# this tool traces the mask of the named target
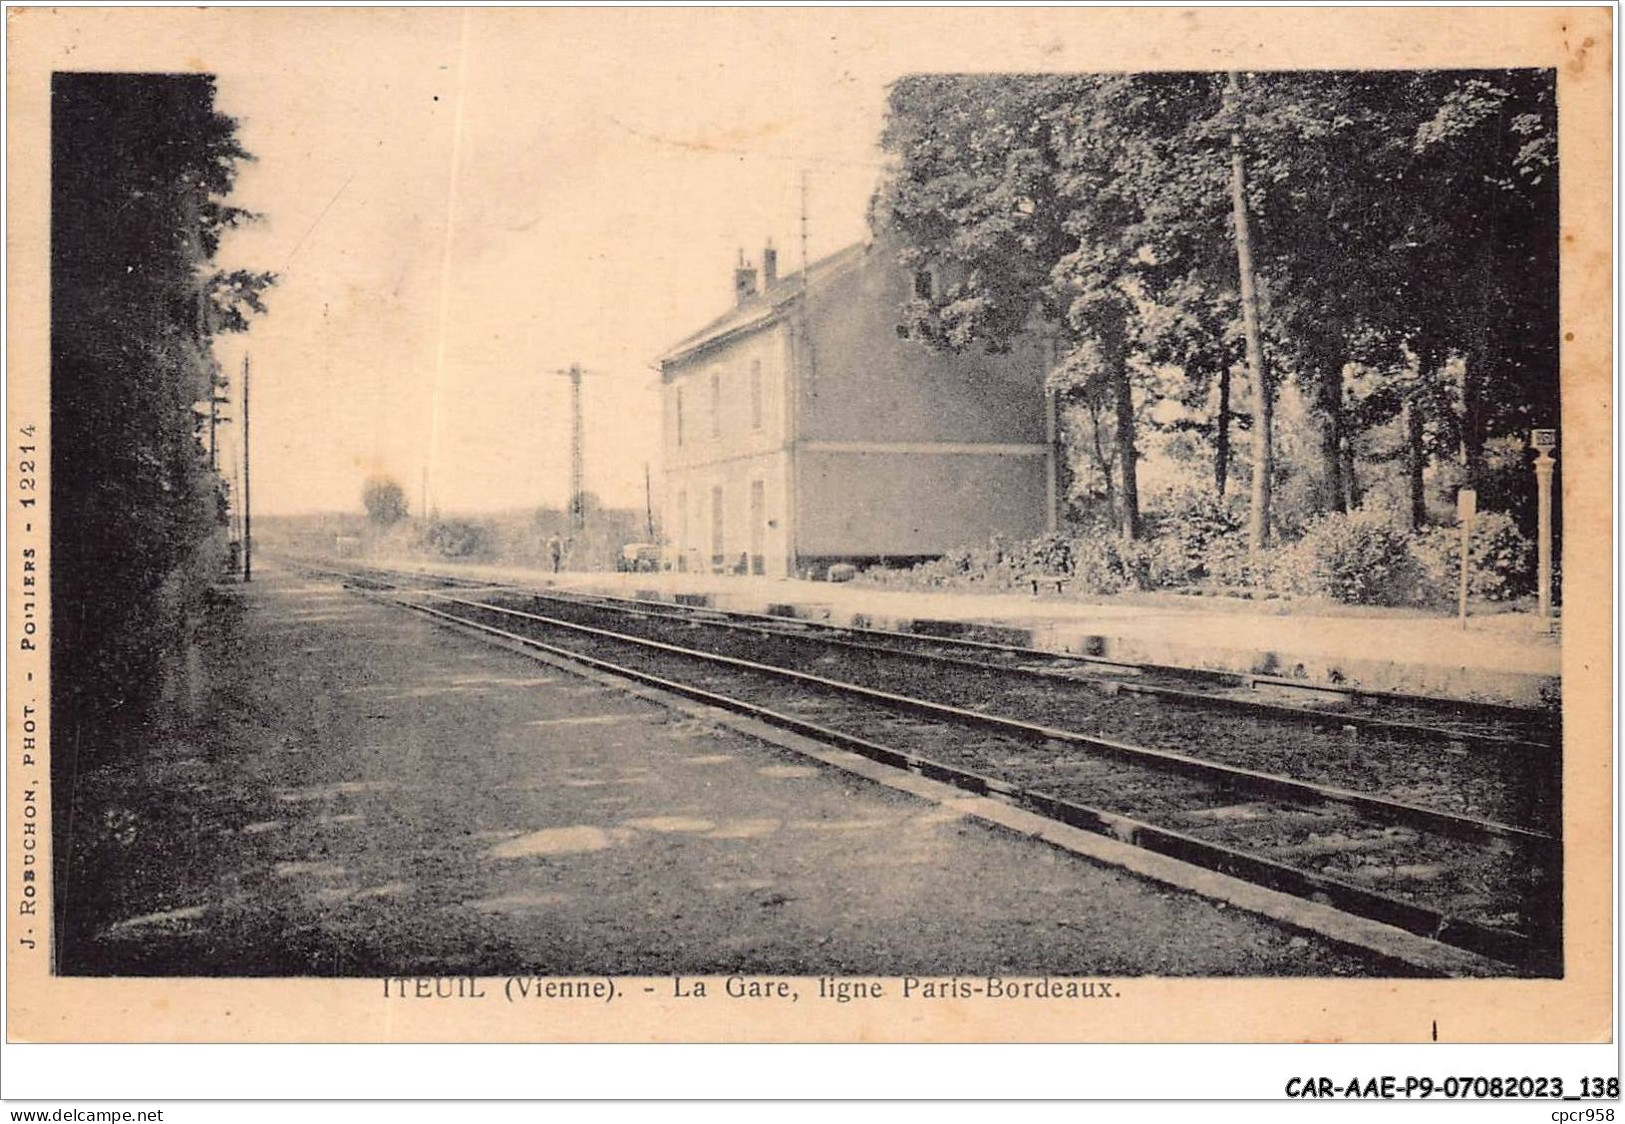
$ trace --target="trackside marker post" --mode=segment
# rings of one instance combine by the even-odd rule
[[[1552,624],[1552,559],[1553,538],[1552,515],[1552,485],[1555,461],[1551,451],[1556,447],[1557,437],[1555,429],[1536,429],[1531,432],[1531,443],[1537,454],[1533,466],[1536,478],[1538,505],[1538,559],[1537,582],[1538,605],[1536,625],[1539,630],[1548,631]]]

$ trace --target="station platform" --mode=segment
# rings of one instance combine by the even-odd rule
[[[1155,594],[1092,598],[1064,596],[885,589],[866,584],[678,573],[553,572],[503,566],[436,563],[472,577],[512,584],[689,603],[733,611],[762,612],[830,623],[984,639],[1122,660],[1285,677],[1312,683],[1530,706],[1546,705],[1560,697],[1561,653],[1558,634],[1539,631],[1530,613],[1506,611],[1469,616],[1465,630],[1456,618],[1418,611]],[[376,560],[399,569],[424,568],[422,560]]]

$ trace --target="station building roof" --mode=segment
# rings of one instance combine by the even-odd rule
[[[656,359],[662,370],[685,363],[703,353],[778,322],[792,305],[808,290],[816,290],[861,264],[871,249],[872,243],[859,242],[813,262],[805,270],[781,276],[771,285],[749,297],[668,349]]]

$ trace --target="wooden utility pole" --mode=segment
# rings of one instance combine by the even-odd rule
[[[585,517],[584,455],[584,423],[582,399],[582,380],[584,375],[603,373],[583,369],[578,362],[565,369],[556,369],[548,373],[569,377],[571,389],[571,467],[569,513],[569,522],[572,532],[579,532],[584,529]]]
[[[804,168],[800,177],[800,205],[799,228],[800,252],[802,271],[802,288],[804,292],[809,278],[808,269],[809,211],[808,206],[809,172]]]
[[[571,389],[571,485],[570,522],[573,532],[579,532],[584,528],[585,516],[583,442],[584,428],[582,405],[582,371],[579,364],[572,364],[569,370]]]
[[[243,493],[242,497],[243,519],[243,579],[246,583],[252,580],[252,544],[250,478],[250,358],[245,352],[243,363],[242,407],[243,445]]]
[[[1269,544],[1272,495],[1273,447],[1272,431],[1273,393],[1262,351],[1252,251],[1245,164],[1240,123],[1240,84],[1237,72],[1228,73],[1226,100],[1231,110],[1230,144],[1231,152],[1231,190],[1247,363],[1255,391],[1254,441],[1255,445],[1249,531],[1249,552],[1255,554]]]

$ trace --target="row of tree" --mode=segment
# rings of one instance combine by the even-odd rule
[[[1096,420],[1089,437],[1110,436],[1108,488],[1124,534],[1140,535],[1139,436],[1147,426],[1186,429],[1210,450],[1212,492],[1224,497],[1238,471],[1250,477],[1250,543],[1263,546],[1271,533],[1277,438],[1271,407],[1290,383],[1314,433],[1312,503],[1323,512],[1358,506],[1361,436],[1381,426],[1397,430],[1409,519],[1425,522],[1424,470],[1451,462],[1469,484],[1483,475],[1488,440],[1557,423],[1557,157],[1554,77],[1551,71],[1464,71],[909,77],[892,87],[883,145],[894,161],[872,204],[871,224],[900,244],[904,262],[938,277],[904,309],[908,330],[942,348],[1004,348],[1019,332],[1050,332],[1059,346],[1050,384],[1062,401]],[[1238,459],[1236,431],[1250,431],[1252,456]]]
[[[207,450],[209,402],[226,383],[210,349],[216,332],[244,330],[271,275],[219,269],[211,265],[223,232],[253,217],[226,202],[240,161],[248,158],[235,139],[235,122],[214,109],[214,81],[208,76],[61,73],[52,86],[51,437],[54,769],[67,770],[119,741],[117,727],[149,718],[164,681],[196,618],[195,609],[224,556],[225,488]]]

